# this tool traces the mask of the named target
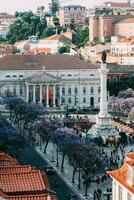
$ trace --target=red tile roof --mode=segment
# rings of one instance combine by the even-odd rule
[[[14,173],[4,174],[0,174],[0,188],[6,193],[24,192],[25,191],[41,191],[47,189],[44,182],[40,171],[38,170],[31,170],[33,171],[25,172]]]
[[[38,195],[26,195],[14,196],[10,196],[4,195],[1,197],[6,198],[6,200],[56,200],[56,197],[54,196],[50,196],[46,194],[42,194]]]
[[[126,7],[130,7],[130,3],[119,2],[115,2],[109,1],[105,3],[106,5],[110,4],[112,8],[113,7],[121,7],[119,8]]]
[[[9,174],[10,173],[15,173],[24,172],[28,172],[32,170],[33,169],[30,165],[24,166],[17,165],[13,166],[0,166],[0,173],[4,174],[5,173]]]
[[[99,65],[95,64],[91,64],[80,59],[80,58],[68,55],[7,55],[0,58],[0,70],[42,70],[42,67],[45,66],[46,70],[65,69],[95,69],[99,68]]]
[[[46,40],[59,40],[57,41],[64,40],[70,40],[63,34],[55,34],[57,35],[53,35],[49,37],[43,39]]]
[[[14,165],[18,165],[18,161],[17,160],[2,152],[0,152],[0,167],[3,166],[9,166]]]
[[[122,164],[121,168],[117,169],[118,170],[108,172],[109,175],[116,180],[122,185],[133,193],[134,193],[134,185],[132,186],[127,183],[128,173],[128,166],[131,165],[129,166],[134,166],[134,160],[128,160],[130,161],[125,161],[123,165]]]
[[[48,181],[46,173],[39,170],[36,170],[36,168],[29,165],[22,166],[18,164],[18,162],[13,158],[6,154],[2,152],[0,152],[0,161],[5,162],[9,164],[7,167],[7,165],[5,166],[0,162],[0,197],[2,197],[8,200],[56,200],[56,197],[53,195],[49,195],[48,191],[50,191],[50,187]]]
[[[126,153],[126,159],[128,156],[129,159],[134,160],[134,153]]]

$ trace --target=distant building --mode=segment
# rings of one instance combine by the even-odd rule
[[[132,18],[124,19],[123,19],[115,24],[114,29],[114,35],[117,36],[127,37],[131,37],[133,36],[134,38],[134,17],[130,17]]]
[[[112,58],[115,58],[117,62],[116,63],[124,65],[134,65],[134,37],[130,38],[126,38],[112,37],[111,41],[110,52],[111,57],[111,61],[115,59]]]
[[[99,39],[99,41],[104,42],[105,38],[105,37],[114,35],[118,34],[118,30],[119,29],[115,28],[116,33],[114,33],[114,28],[118,22],[124,19],[133,18],[129,15],[109,15],[103,14],[105,15],[95,16],[90,16],[89,19],[89,40],[90,42],[94,41],[95,38]],[[128,36],[128,34],[132,34],[129,28],[129,33],[126,33]],[[117,25],[117,27],[120,27],[119,31],[121,28],[120,25]],[[124,34],[125,34],[125,33],[121,33]],[[126,25],[125,26],[126,28]]]
[[[40,54],[57,54],[58,52],[59,47],[60,47],[64,46],[67,42],[71,44],[71,40],[63,34],[57,34],[41,39],[39,39],[35,36],[31,36],[29,40],[20,42],[17,42],[15,45],[19,51],[21,53],[25,53]]]
[[[112,200],[134,200],[134,153],[128,153],[127,155],[126,153],[126,158],[122,166],[118,169],[114,171],[108,172],[108,173],[113,180],[112,189]]]
[[[63,27],[68,27],[70,24],[72,19],[73,21],[74,19],[74,23],[79,25],[83,24],[86,13],[86,8],[82,6],[78,5],[68,5],[70,6],[65,6],[59,9],[56,14],[59,19],[60,25]]]
[[[111,40],[110,53],[114,55],[129,55],[134,54],[134,37],[130,38],[122,38],[115,36],[116,37],[112,37]]]
[[[11,15],[7,13],[0,13],[0,37],[5,38],[6,38],[6,36],[9,30],[9,26],[13,23],[14,23],[14,22],[16,19],[14,15]]]

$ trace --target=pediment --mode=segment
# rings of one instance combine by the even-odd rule
[[[45,83],[49,82],[52,83],[59,82],[59,78],[48,73],[44,72],[39,72],[41,73],[37,73],[29,77],[28,78],[26,81],[32,83]]]

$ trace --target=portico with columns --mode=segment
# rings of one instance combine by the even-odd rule
[[[28,78],[25,83],[26,87],[26,101],[29,102],[38,103],[43,104],[46,108],[52,107],[54,108],[59,106],[60,108],[61,102],[61,87],[59,78],[56,77],[49,74],[45,72],[40,72],[42,73],[37,74],[34,76]]]

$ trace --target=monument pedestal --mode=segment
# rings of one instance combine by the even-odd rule
[[[96,120],[96,125],[95,125],[90,129],[88,133],[92,136],[94,137],[99,136],[108,136],[117,135],[118,133],[113,127],[111,123],[111,117],[108,113],[107,104],[107,74],[109,70],[107,68],[105,63],[103,63],[101,67],[101,69],[99,69],[101,77],[101,89],[100,106],[100,113],[97,115]]]

